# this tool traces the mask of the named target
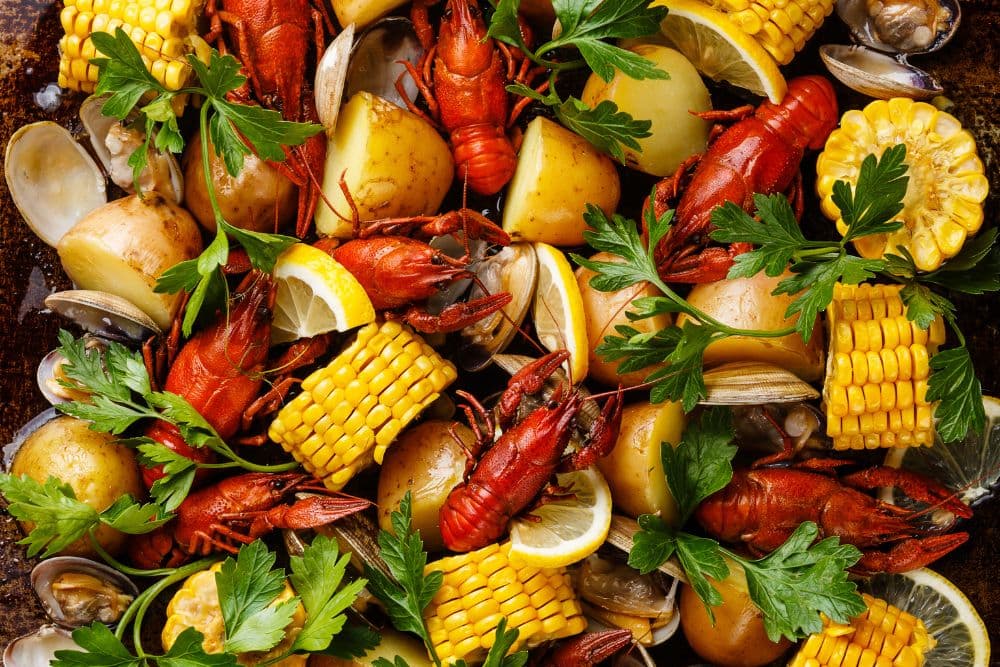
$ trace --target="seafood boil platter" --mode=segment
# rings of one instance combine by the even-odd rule
[[[993,585],[1000,548],[1000,253],[1000,4],[984,0],[206,0],[0,0],[0,137],[5,147],[0,220],[0,500],[0,650],[4,667],[46,665],[581,665],[1000,665],[1000,596]]]

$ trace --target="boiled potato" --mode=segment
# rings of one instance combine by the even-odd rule
[[[624,407],[621,425],[615,447],[609,455],[598,461],[597,465],[609,484],[615,505],[628,516],[637,517],[641,514],[658,514],[669,523],[675,526],[679,520],[676,504],[667,487],[660,452],[661,442],[676,447],[679,443],[686,422],[681,403],[670,402],[654,405],[648,401]]]
[[[405,4],[407,0],[330,0],[340,26],[346,26],[354,22],[356,30],[361,30],[379,18],[383,16]]]
[[[730,575],[722,582],[710,581],[723,598],[723,603],[712,608],[715,618],[714,623],[707,613],[705,607],[692,588],[686,584],[682,586],[680,605],[680,617],[684,634],[692,648],[703,659],[721,667],[757,667],[771,663],[787,651],[791,644],[786,638],[776,643],[770,641],[765,631],[762,614],[750,599],[743,569],[729,560]]]
[[[544,117],[537,117],[528,124],[518,156],[517,166],[510,184],[503,215],[502,225],[514,241],[537,241],[559,246],[576,246],[585,243],[582,234],[588,227],[582,216],[588,203],[596,205],[609,215],[616,209],[620,195],[619,177],[613,162],[580,136]]]
[[[297,188],[290,180],[252,153],[245,156],[243,168],[237,177],[230,176],[223,161],[209,145],[209,170],[218,205],[226,222],[239,228],[262,232],[272,232],[294,221],[297,211]],[[209,200],[203,167],[200,132],[186,148],[184,159],[184,176],[186,188],[185,205],[194,217],[209,231],[215,232],[215,216]]]
[[[710,123],[690,113],[706,111],[712,108],[709,93],[695,67],[679,51],[655,44],[644,44],[631,47],[632,51],[645,58],[669,74],[669,79],[634,79],[617,70],[609,83],[594,74],[590,75],[582,94],[582,100],[593,108],[606,99],[612,101],[623,111],[638,119],[652,120],[651,136],[639,140],[640,152],[624,146],[627,164],[641,171],[658,176],[671,175],[688,156],[705,151]]]
[[[135,195],[116,200],[94,210],[67,232],[58,243],[57,250],[66,273],[79,288],[108,292],[127,299],[146,313],[164,330],[168,329],[180,304],[180,294],[154,293],[157,278],[167,269],[178,263],[197,257],[202,249],[201,233],[197,224],[188,212],[156,193],[150,191],[141,199]]]
[[[628,387],[640,385],[647,376],[662,365],[656,365],[623,374],[617,373],[618,361],[607,361],[595,352],[606,336],[614,334],[616,325],[627,325],[645,333],[659,330],[670,326],[671,318],[668,313],[632,322],[627,317],[630,304],[637,298],[660,295],[658,290],[648,283],[640,283],[615,292],[602,292],[592,287],[589,282],[597,274],[582,266],[575,272],[583,301],[583,306],[586,317],[589,346],[589,366],[588,377],[612,386],[622,385]],[[597,261],[622,261],[618,256],[603,252],[594,255],[590,258]]]
[[[792,274],[787,273],[773,279],[762,272],[753,277],[699,284],[692,289],[688,296],[690,304],[730,326],[747,329],[766,330],[785,328],[794,325],[799,317],[785,318],[786,309],[795,297],[787,295],[773,296],[772,292],[780,281]],[[824,371],[823,332],[817,317],[809,343],[805,343],[800,335],[795,333],[776,339],[767,338],[733,337],[712,343],[705,351],[704,362],[708,365],[737,361],[755,361],[771,363],[787,369],[807,381],[817,380]],[[677,324],[681,327],[688,317],[680,315]]]
[[[439,511],[452,489],[462,482],[467,458],[464,453],[448,432],[454,423],[446,420],[428,420],[404,432],[387,451],[380,471],[377,498],[380,527],[391,531],[391,512],[399,509],[400,502],[407,491],[411,492],[413,529],[419,529],[428,551],[439,550],[444,547],[439,526]],[[454,424],[459,437],[470,447],[476,442],[471,430],[460,424]]]
[[[343,221],[322,199],[317,207],[316,224],[319,235],[348,238],[352,236],[351,210],[339,184],[343,174],[362,221],[436,213],[452,182],[454,167],[451,153],[446,143],[431,125],[414,114],[370,93],[358,91],[340,112],[334,134],[329,140],[322,192],[336,212],[348,219]]]
[[[15,476],[26,475],[43,484],[51,475],[70,485],[77,499],[101,512],[127,493],[138,499],[143,492],[136,460],[132,450],[115,443],[115,436],[90,430],[88,422],[67,416],[60,416],[44,424],[27,438],[14,457],[10,471]],[[103,523],[95,532],[96,539],[109,553],[116,554],[122,550],[126,536]],[[97,556],[85,536],[61,551],[61,555]],[[32,525],[23,523],[24,530],[29,533]]]
[[[406,664],[412,667],[433,667],[426,650],[421,642],[414,637],[397,631],[388,626],[378,630],[381,639],[378,645],[366,653],[363,657],[351,659],[343,659],[317,654],[311,655],[308,663],[309,667],[371,667],[380,657],[393,662],[396,656],[403,658]]]

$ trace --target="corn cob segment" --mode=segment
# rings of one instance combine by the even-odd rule
[[[862,593],[868,609],[846,625],[837,624],[824,617],[824,627],[823,632],[809,636],[788,667],[921,667],[925,660],[925,654],[933,648],[936,642],[928,633],[923,621],[882,600]]]
[[[795,54],[803,48],[805,44],[832,11],[835,4],[834,0],[705,0],[714,8],[723,13],[744,32],[755,39],[781,66],[791,62]]]
[[[302,392],[283,407],[269,428],[269,437],[281,446],[331,490],[339,490],[360,470],[374,462],[381,464],[385,451],[405,426],[436,399],[458,377],[455,367],[439,355],[417,335],[396,322],[371,323],[359,329],[356,340],[328,365],[306,377],[301,386]]]
[[[496,628],[502,617],[507,619],[508,629],[517,628],[520,634],[511,651],[534,646],[546,641],[575,635],[583,631],[587,624],[565,568],[534,568],[509,558],[509,543],[490,545],[479,550],[438,560],[427,565],[424,572],[441,571],[444,575],[443,584],[424,611],[424,616],[436,653],[446,665],[461,659],[471,662],[481,661],[495,641]]]
[[[944,321],[939,315],[927,331],[907,320],[898,285],[839,285],[835,286],[833,300],[827,312],[830,341],[830,350],[823,393],[827,418],[827,435],[832,436],[834,449],[870,449],[882,447],[932,445],[934,437],[932,405],[926,400],[927,382],[930,373],[929,360],[945,338]]]
[[[919,271],[932,271],[960,251],[967,237],[979,231],[984,218],[983,203],[990,187],[972,136],[955,117],[928,104],[905,98],[873,101],[861,111],[851,110],[842,116],[840,128],[832,132],[817,162],[817,188],[824,214],[835,222],[842,235],[847,229],[833,200],[833,184],[840,179],[856,186],[863,159],[870,154],[880,156],[890,145],[905,144],[908,180],[903,209],[897,217],[903,227],[891,233],[866,236],[853,240],[856,250],[865,258],[880,258],[886,253],[901,254],[895,249],[901,246],[910,252]]]
[[[98,68],[90,63],[90,59],[99,55],[90,37],[93,32],[114,33],[118,27],[123,29],[134,42],[151,74],[168,89],[177,90],[185,85],[192,71],[185,56],[194,50],[192,37],[197,35],[196,24],[204,0],[66,0],[60,18],[65,35],[60,40],[59,86],[89,93],[94,90],[98,77]]]

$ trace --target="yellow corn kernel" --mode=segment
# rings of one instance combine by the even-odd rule
[[[325,367],[309,375],[301,385],[302,392],[283,407],[269,428],[269,437],[305,465],[307,461],[328,488],[339,490],[360,470],[374,462],[380,464],[387,448],[405,425],[437,398],[443,390],[458,377],[454,366],[442,358],[416,334],[395,322],[370,324],[360,329],[353,343]]]
[[[531,567],[509,560],[509,543],[493,544],[473,552],[445,558],[428,564],[424,572],[439,571],[443,573],[443,584],[423,613],[436,651],[444,663],[449,664],[461,659],[471,662],[483,659],[495,640],[495,630],[501,618],[507,618],[508,628],[518,628],[519,637],[512,651],[582,632],[586,626],[581,607],[572,588],[569,576],[564,568],[542,569]],[[447,633],[439,632],[438,628],[447,628]]]
[[[723,14],[742,31],[751,36],[781,65],[788,64],[816,31],[833,8],[834,0],[702,0]]]
[[[924,330],[906,319],[898,285],[838,285],[828,311],[831,351],[823,394],[827,415],[827,435],[832,437],[834,449],[844,449],[928,445],[933,443],[933,408],[926,399],[931,356],[944,339],[943,320],[939,316],[928,330]]]
[[[930,636],[921,620],[880,599],[863,594],[868,609],[846,625],[837,624],[824,617],[824,628],[821,633],[812,635],[806,640],[790,663],[788,667],[857,667],[861,666],[910,667],[923,667],[925,654],[935,646],[936,640]]]

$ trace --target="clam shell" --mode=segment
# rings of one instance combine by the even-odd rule
[[[389,17],[378,21],[362,34],[352,52],[348,69],[345,94],[349,98],[359,91],[369,92],[404,108],[408,105],[396,89],[395,83],[407,68],[400,61],[408,61],[415,66],[424,53],[411,21],[403,17]],[[402,76],[401,83],[408,98],[414,102],[418,91],[415,83],[410,76]]]
[[[156,323],[143,311],[124,298],[104,292],[89,290],[67,290],[49,295],[44,301],[45,305],[53,311],[72,320],[88,332],[110,339],[127,342],[132,341],[137,342],[146,340],[152,335],[158,335],[162,333]]]
[[[955,34],[961,19],[960,3],[956,0],[838,0],[836,7],[838,15],[848,26],[854,39],[861,44],[886,53],[920,54],[936,51],[944,46]]]
[[[101,170],[83,147],[78,144],[67,130],[54,122],[44,121],[21,127],[11,137],[6,148],[4,168],[7,185],[15,204],[29,226],[42,241],[54,247],[65,233],[91,211],[107,203],[105,180]]]
[[[17,638],[8,645],[3,654],[3,667],[48,667],[55,658],[55,652],[61,650],[84,650],[74,642],[69,632],[64,629],[49,625],[41,627],[33,633]]]
[[[119,608],[108,606],[97,595],[92,602],[82,604],[79,609],[64,608],[52,586],[62,574],[77,573],[91,576],[113,589],[134,599],[140,593],[133,582],[116,570],[105,565],[84,558],[64,556],[46,559],[36,565],[31,574],[31,583],[49,617],[60,626],[71,629],[91,624],[95,620],[111,624],[115,623],[124,611],[125,607]]]
[[[819,49],[820,56],[831,74],[849,88],[878,99],[889,99],[895,97],[907,97],[915,99],[926,99],[940,94],[944,91],[940,83],[929,74],[909,64],[902,59],[898,59],[861,46],[825,45]]]
[[[350,54],[354,39],[355,28],[353,23],[346,26],[327,48],[317,66],[314,89],[317,112],[321,123],[324,127],[328,136],[332,136],[335,129],[347,78]]]
[[[752,405],[768,403],[785,403],[816,399],[820,395],[818,391],[789,371],[774,365],[757,362],[736,362],[718,366],[704,372],[706,395],[699,403],[706,405]]]
[[[10,443],[3,446],[2,451],[2,469],[9,470],[15,454],[27,438],[30,435],[44,424],[59,416],[55,409],[48,408],[30,420],[16,431]]]
[[[57,376],[59,366],[65,361],[65,357],[57,350],[53,350],[43,357],[36,372],[36,381],[41,392],[50,404],[54,405],[72,400],[66,392],[65,388],[58,383]]]
[[[476,269],[476,274],[490,293],[509,292],[512,296],[511,302],[502,310],[469,326],[462,330],[463,347],[459,356],[459,363],[467,370],[473,371],[482,369],[491,362],[494,355],[503,352],[515,337],[529,310],[536,288],[538,269],[537,259],[534,248],[531,243],[516,243],[503,249],[497,254],[482,261]],[[482,292],[477,285],[471,292],[469,298],[473,299],[482,296]]]

